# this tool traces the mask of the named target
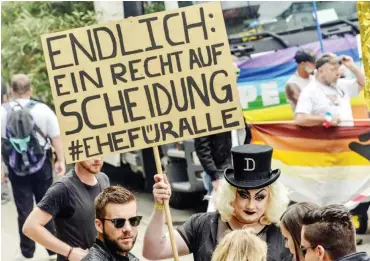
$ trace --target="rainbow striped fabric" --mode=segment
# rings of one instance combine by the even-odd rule
[[[292,47],[268,53],[250,59],[238,61],[238,66],[240,69],[240,74],[238,78],[238,87],[240,100],[243,110],[244,116],[247,122],[258,121],[267,121],[292,120],[294,115],[292,110],[285,97],[285,86],[288,80],[298,67],[294,59],[294,55],[299,48],[309,48],[319,55],[320,51],[320,45],[318,41],[298,47]],[[347,55],[351,56],[359,67],[363,65],[358,53],[358,49],[356,37],[351,35],[346,35],[345,37],[336,39],[327,39],[323,41],[325,52],[332,52],[338,55]],[[352,107],[354,118],[367,118],[368,109],[365,102],[363,92],[360,96],[352,99]],[[354,76],[346,75],[350,78]]]
[[[252,143],[261,144],[268,144],[274,148],[272,167],[274,169],[279,168],[282,172],[281,181],[291,190],[290,199],[294,201],[310,201],[322,205],[334,203],[339,203],[344,204],[354,199],[364,191],[370,187],[370,127],[369,123],[356,124],[354,127],[343,127],[326,129],[322,127],[305,128],[292,125],[267,124],[251,125],[252,135],[253,138]],[[367,198],[361,198],[362,201]]]

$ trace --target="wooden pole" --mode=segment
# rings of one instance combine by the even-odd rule
[[[174,258],[175,261],[179,261],[179,258],[175,239],[174,235],[174,231],[173,227],[171,214],[170,211],[169,202],[170,201],[166,200],[164,202],[164,206],[165,214],[169,232],[172,249],[173,254]],[[164,175],[162,171],[162,169],[158,146],[154,146],[156,147],[153,147],[153,151],[156,165],[157,173],[160,174]]]

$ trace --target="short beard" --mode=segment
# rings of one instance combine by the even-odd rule
[[[104,243],[109,252],[115,255],[121,255],[122,253],[126,253],[126,254],[132,249],[135,244],[137,238],[137,234],[133,240],[132,245],[130,249],[125,249],[120,246],[117,242],[117,240],[112,240],[103,230],[103,235]]]
[[[92,169],[87,166],[84,162],[80,162],[81,165],[83,169],[84,169],[91,174],[94,174],[95,175],[99,173],[100,172],[100,168],[99,171],[95,172],[96,171],[92,171]]]

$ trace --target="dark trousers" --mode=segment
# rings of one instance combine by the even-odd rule
[[[18,214],[18,224],[20,239],[20,245],[21,251],[24,257],[31,258],[33,257],[35,250],[35,242],[22,233],[22,229],[26,219],[33,209],[34,205],[34,197],[37,205],[37,203],[42,199],[48,189],[52,185],[53,180],[51,160],[46,160],[43,168],[39,171],[31,175],[22,177],[18,176],[9,167],[9,179],[11,183],[15,202]],[[55,235],[55,229],[53,220],[51,220],[45,227],[53,234]],[[49,255],[56,254],[53,252],[48,250]]]

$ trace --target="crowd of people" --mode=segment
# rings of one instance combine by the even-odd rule
[[[72,170],[65,174],[65,165],[59,127],[56,115],[47,105],[31,99],[32,93],[31,81],[25,74],[13,75],[11,86],[11,102],[5,102],[1,108],[2,130],[2,160],[6,166],[17,210],[20,241],[20,252],[15,260],[30,260],[34,255],[36,242],[45,247],[52,259],[60,261],[92,261],[139,260],[131,251],[137,239],[139,225],[143,217],[138,214],[137,200],[133,193],[121,186],[111,186],[107,175],[101,172],[103,160],[99,158],[77,162]],[[180,256],[192,254],[195,261],[285,261],[292,260],[321,261],[348,260],[370,261],[370,257],[364,252],[356,252],[356,231],[352,222],[350,211],[341,205],[319,206],[310,202],[290,203],[287,190],[279,180],[281,171],[271,167],[273,148],[267,145],[250,144],[250,134],[246,125],[246,137],[241,146],[233,144],[230,132],[200,138],[195,141],[196,151],[204,170],[205,186],[214,206],[204,213],[198,213],[174,230],[174,238]],[[303,126],[353,126],[350,98],[357,95],[364,86],[364,75],[356,66],[351,57],[325,54],[318,58],[309,50],[299,50],[295,57],[299,68],[288,82],[286,88],[287,97],[295,113],[296,124]],[[171,188],[166,175],[154,175],[155,183],[153,187],[154,207],[145,233],[142,255],[149,260],[161,260],[173,257],[171,242],[166,226],[164,202],[171,198]],[[341,79],[340,65],[344,66],[357,77],[352,80]],[[53,183],[53,171],[63,178]],[[52,160],[53,148],[56,161]],[[33,209],[33,197],[37,206]]]

